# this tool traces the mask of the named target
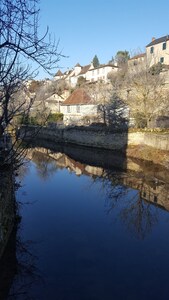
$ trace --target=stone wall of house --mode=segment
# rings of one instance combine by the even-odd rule
[[[114,150],[124,150],[129,146],[144,145],[152,147],[159,150],[164,150],[169,151],[169,134],[152,133],[144,132],[133,132],[128,133],[127,131],[123,133],[115,133],[95,128],[95,129],[88,127],[50,127],[45,127],[40,129],[35,126],[31,126],[27,131],[26,135],[28,139],[32,139],[33,137],[59,143],[67,143],[80,145],[84,146],[100,148]],[[24,127],[20,130],[20,134],[22,138],[25,136],[25,129]]]

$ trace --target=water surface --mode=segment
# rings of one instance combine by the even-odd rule
[[[32,161],[28,163],[20,178],[22,185],[17,194],[22,219],[18,233],[18,240],[17,255],[19,266],[18,274],[15,278],[10,293],[14,299],[37,299],[44,300],[48,299],[69,300],[121,300],[169,299],[168,273],[169,267],[169,238],[168,183],[154,177],[146,177],[135,172],[120,172],[112,168],[108,170],[100,166],[95,166],[84,164],[60,153],[56,153],[52,155],[45,151],[35,149],[31,155]]]

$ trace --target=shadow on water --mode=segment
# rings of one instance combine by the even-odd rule
[[[17,184],[14,184],[14,179],[13,175],[11,171],[1,171],[0,178],[0,300],[13,299],[19,299],[23,300],[30,299],[28,296],[29,287],[33,284],[34,280],[40,279],[40,275],[35,267],[35,261],[37,258],[32,255],[30,250],[31,242],[24,242],[20,236],[19,230],[19,226],[20,218],[17,214],[16,204],[15,197],[15,189],[17,188]]]
[[[15,275],[16,275],[17,271],[17,267],[16,248],[16,230],[14,229],[10,236],[9,241],[7,245],[3,255],[0,260],[0,299],[3,300],[7,299],[7,297]]]
[[[38,284],[42,285],[44,284],[43,277],[38,268],[37,267],[37,262],[38,258],[31,252],[32,245],[35,244],[31,241],[26,241],[25,243],[18,233],[15,239],[16,249],[17,258],[16,265],[16,269],[15,276],[13,276],[13,279],[9,287],[7,296],[8,297],[4,299],[11,300],[31,300],[33,296],[29,295],[30,290],[34,285]]]
[[[13,176],[11,170],[5,171],[1,169],[0,176],[0,299],[6,299],[11,283],[16,272],[16,262],[17,264],[16,255],[16,219],[15,200],[14,191]]]

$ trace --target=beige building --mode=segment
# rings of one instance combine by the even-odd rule
[[[136,68],[134,67],[139,66],[145,62],[146,58],[146,53],[141,53],[139,54],[134,56],[128,60],[128,67],[131,69]]]
[[[167,35],[157,39],[153,37],[151,42],[146,46],[146,55],[147,63],[151,66],[160,62],[161,63],[165,65],[169,65],[169,35]]]

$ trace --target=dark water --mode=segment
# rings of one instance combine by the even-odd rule
[[[18,263],[18,274],[15,276],[9,299],[35,299],[44,300],[48,299],[69,300],[119,300],[169,299],[169,213],[168,184],[161,179],[139,176],[137,172],[124,173],[83,164],[61,154],[56,157],[50,158],[46,152],[37,154],[35,150],[32,161],[27,164],[26,169],[22,171],[21,177],[22,187],[18,190],[17,197],[20,207],[20,212],[22,219],[18,233],[17,257]]]

